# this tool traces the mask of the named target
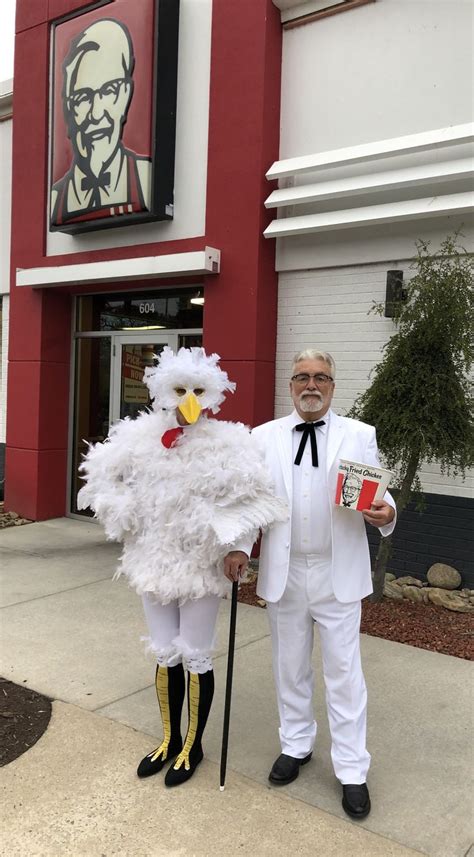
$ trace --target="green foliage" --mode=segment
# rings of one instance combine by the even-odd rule
[[[398,329],[385,346],[383,360],[375,367],[371,385],[357,400],[349,415],[377,426],[378,445],[387,466],[397,472],[399,483],[410,489],[416,488],[418,480],[412,462],[417,461],[416,472],[423,461],[437,460],[443,472],[463,472],[473,461],[473,440],[472,401],[469,386],[469,374],[472,367],[474,350],[471,329],[473,302],[473,261],[459,245],[458,234],[445,238],[437,255],[429,253],[429,244],[418,240],[414,275],[407,286],[407,300],[397,304],[394,321]],[[383,314],[383,305],[374,305],[375,312]],[[410,486],[406,485],[406,472],[410,473]]]

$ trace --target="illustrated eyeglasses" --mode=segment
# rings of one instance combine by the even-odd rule
[[[334,379],[330,376],[323,373],[310,374],[308,373],[299,373],[291,376],[291,381],[292,381],[299,385],[306,385],[309,383],[310,379],[314,379],[315,383],[319,385],[325,385],[329,383],[333,382]]]
[[[117,100],[121,86],[127,82],[124,78],[119,78],[105,83],[98,89],[83,88],[76,91],[68,98],[68,105],[76,110],[90,110],[94,101],[95,95],[98,95],[100,99],[106,103],[113,103]]]

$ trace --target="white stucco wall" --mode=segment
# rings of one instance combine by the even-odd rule
[[[473,45],[474,3],[470,0],[376,0],[376,2],[284,32],[283,47],[280,159],[293,158],[468,123],[474,119],[474,95],[472,57]],[[277,240],[277,270],[288,270],[369,263],[410,257],[414,251],[414,241],[420,237],[437,245],[448,233],[462,227],[465,248],[474,251],[474,232],[472,218],[454,214],[448,218],[421,219],[387,226],[361,227]],[[472,156],[467,146],[452,146],[449,151],[435,149],[399,159],[395,157],[299,178],[295,184],[406,166],[414,166]],[[361,199],[329,203],[324,209],[370,204]],[[371,199],[370,203],[395,201],[400,197],[393,193]],[[304,206],[285,212],[286,216],[305,214]],[[423,196],[421,189],[413,194],[405,190],[402,197]],[[441,187],[435,193],[451,192]],[[470,189],[457,186],[458,191]]]
[[[181,0],[180,7],[177,110],[174,219],[170,221],[137,225],[81,235],[71,236],[59,232],[53,233],[48,232],[46,237],[47,255],[62,255],[84,251],[116,247],[119,234],[121,247],[202,236],[205,232],[210,65],[212,0]]]
[[[373,3],[284,32],[283,44],[281,137],[280,158],[287,158],[464,123],[473,119],[473,99],[472,47],[473,43],[473,3],[469,0],[378,0]]]

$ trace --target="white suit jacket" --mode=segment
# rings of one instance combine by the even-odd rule
[[[375,428],[355,420],[339,416],[331,412],[328,430],[326,469],[331,513],[332,565],[331,569],[333,589],[336,599],[344,603],[360,600],[372,592],[371,567],[365,524],[362,514],[334,505],[339,459],[345,458],[368,464],[379,465]],[[275,493],[287,501],[290,509],[289,519],[285,522],[275,524],[262,535],[257,591],[259,596],[270,602],[277,602],[284,592],[288,576],[291,535],[293,446],[292,439],[293,420],[291,416],[266,423],[252,430],[252,435],[263,449],[268,467],[274,481]],[[394,530],[396,516],[390,524],[379,529],[384,537]],[[395,508],[395,503],[388,491],[384,499]]]

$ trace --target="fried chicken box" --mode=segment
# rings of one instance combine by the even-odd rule
[[[382,500],[394,473],[380,467],[344,459],[339,462],[335,504],[348,509],[359,511],[369,509],[373,500]]]

